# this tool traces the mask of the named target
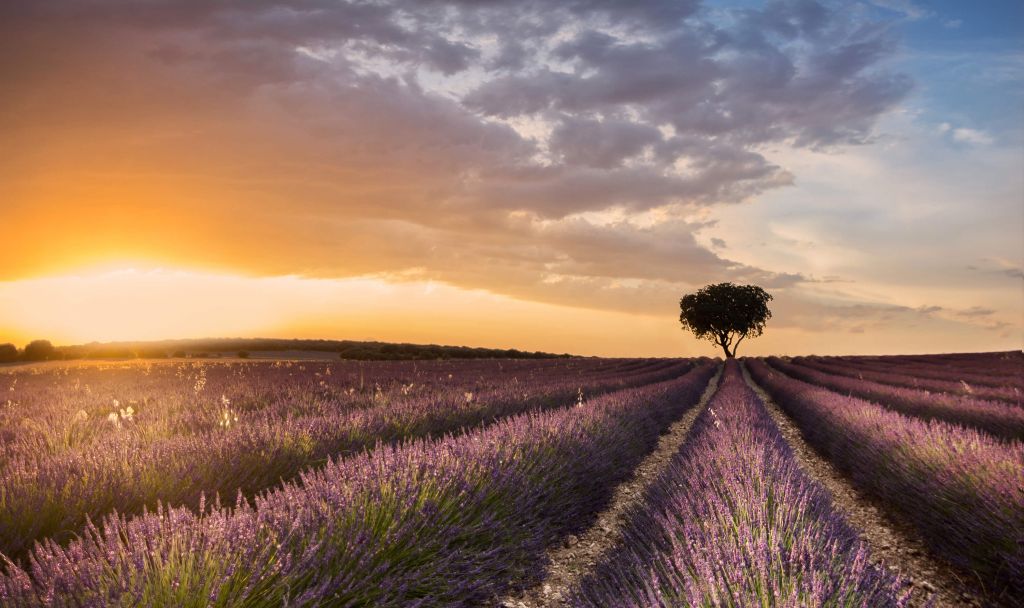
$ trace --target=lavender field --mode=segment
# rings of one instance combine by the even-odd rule
[[[7,606],[831,606],[1017,605],[1024,592],[1024,360],[1018,352],[936,356],[731,359],[568,359],[364,362],[329,360],[205,360],[58,362],[0,367],[0,604]],[[625,494],[630,502],[609,530],[603,517]],[[606,535],[608,548],[584,558],[593,534]],[[562,567],[578,575],[562,589],[549,577]],[[875,528],[891,529],[898,541],[880,543]],[[861,510],[877,511],[877,523],[866,524]]]

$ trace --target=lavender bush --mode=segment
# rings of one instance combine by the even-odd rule
[[[544,547],[586,524],[610,496],[613,486],[653,447],[661,430],[697,401],[715,366],[706,363],[681,378],[592,398],[579,405],[543,413],[527,413],[463,435],[431,441],[417,440],[338,460],[275,491],[259,495],[251,505],[242,500],[234,509],[204,507],[199,515],[187,509],[165,508],[133,519],[111,514],[101,529],[90,526],[85,537],[64,548],[50,540],[33,551],[26,569],[9,562],[0,580],[0,598],[5,606],[402,606],[474,606],[508,589],[514,580],[525,585],[537,577]]]
[[[878,370],[888,370],[892,369],[923,378],[930,378],[964,380],[972,385],[977,384],[998,387],[1024,388],[1024,356],[1019,352],[1012,353],[924,356],[843,357],[845,363]]]
[[[577,607],[724,606],[904,606],[909,595],[902,580],[872,563],[866,547],[858,540],[856,532],[836,513],[825,490],[806,476],[755,394],[746,385],[735,361],[728,361],[718,392],[698,418],[680,453],[647,493],[643,505],[631,513],[621,541],[602,565],[580,583],[570,602]]]
[[[977,399],[967,395],[954,395],[901,387],[821,372],[806,366],[791,364],[775,357],[767,358],[768,364],[790,376],[837,392],[870,400],[896,411],[929,420],[936,419],[973,427],[1003,438],[1024,439],[1024,408],[1003,403]]]
[[[111,438],[111,415],[123,422],[129,413],[132,424],[120,425],[121,435],[132,434],[144,442],[216,430],[222,426],[225,408],[244,415],[246,419],[279,419],[332,414],[441,393],[460,397],[467,392],[478,394],[514,381],[526,386],[546,383],[552,379],[580,382],[644,370],[649,372],[680,366],[679,360],[604,360],[570,359],[553,361],[522,361],[332,362],[317,361],[153,363],[148,361],[55,363],[0,369],[0,464],[13,457],[41,458]]]
[[[886,371],[868,367],[852,365],[840,358],[826,359],[815,357],[799,357],[792,360],[793,363],[826,373],[833,374],[896,386],[926,391],[968,396],[978,399],[998,400],[1017,405],[1021,405],[1024,400],[1024,392],[1014,386],[992,386],[975,382],[975,374],[965,375],[972,380],[956,379],[954,370],[949,370],[942,378],[924,377],[903,371],[899,366],[890,366]]]
[[[916,527],[929,547],[952,564],[978,578],[995,595],[1024,597],[1024,442],[1004,443],[982,432],[936,420],[928,421],[902,415],[858,398],[846,396],[788,377],[758,360],[746,360],[752,376],[799,425],[805,438],[841,469],[861,488],[883,500],[901,519]]]
[[[116,508],[121,514],[137,514],[160,503],[196,508],[202,495],[233,497],[240,491],[247,497],[295,476],[308,467],[325,464],[327,458],[364,451],[380,441],[392,442],[411,437],[427,437],[481,424],[524,411],[565,406],[579,399],[628,386],[637,386],[677,376],[691,366],[690,362],[648,362],[648,366],[628,366],[619,374],[561,376],[559,364],[542,374],[544,361],[529,368],[528,383],[509,378],[477,384],[464,379],[474,368],[465,369],[460,383],[441,387],[433,384],[428,391],[412,393],[393,400],[379,397],[376,405],[356,407],[346,402],[335,411],[319,406],[314,414],[295,417],[277,414],[251,415],[251,411],[233,409],[235,403],[223,397],[220,425],[210,430],[149,441],[147,431],[134,428],[146,424],[141,415],[115,418],[107,430],[107,437],[79,448],[40,458],[11,458],[0,475],[0,552],[19,559],[36,541],[50,536],[63,543],[81,531],[89,517],[95,521]],[[295,389],[285,384],[286,395]],[[280,406],[264,407],[274,412]]]

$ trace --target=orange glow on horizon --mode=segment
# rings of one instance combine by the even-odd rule
[[[0,340],[21,344],[41,337],[59,344],[206,337],[326,338],[452,344],[609,355],[641,354],[628,340],[635,332],[637,323],[651,325],[651,320],[629,314],[579,309],[522,301],[478,290],[467,290],[432,282],[391,282],[380,278],[314,279],[292,276],[256,277],[154,268],[131,268],[125,263],[124,268],[0,283],[0,315],[13,326],[0,328]],[[686,338],[679,333],[663,344],[664,354],[684,354]]]
[[[714,347],[680,331],[674,309],[659,316],[570,307],[520,300],[480,290],[464,289],[432,281],[394,281],[377,275],[340,279],[319,279],[294,276],[258,277],[185,269],[171,270],[153,266],[151,261],[141,260],[112,269],[100,266],[74,274],[0,282],[0,331],[0,340],[22,345],[33,339],[48,339],[57,344],[219,337],[258,337],[348,339],[477,346],[607,356],[719,356]],[[770,326],[763,337],[745,343],[741,354],[802,353],[820,354],[922,352],[992,349],[987,343],[971,344],[969,335],[921,334],[912,330],[887,336],[894,341],[904,339],[902,352],[890,349],[870,335],[851,334],[841,342],[827,340],[827,333]]]

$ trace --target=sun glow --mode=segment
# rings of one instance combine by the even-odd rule
[[[41,337],[62,345],[98,341],[130,341],[193,337],[261,337],[367,339],[401,342],[459,344],[606,355],[698,354],[703,350],[662,318],[573,308],[519,300],[480,290],[468,290],[429,280],[397,281],[375,276],[334,279],[317,279],[294,276],[255,277],[187,269],[168,269],[140,260],[115,266],[106,265],[73,274],[0,282],[0,340],[21,344]]]

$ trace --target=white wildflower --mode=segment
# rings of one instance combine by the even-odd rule
[[[709,407],[708,410],[709,412],[712,416],[715,427],[718,428],[720,427],[720,421],[716,413],[713,408]]]
[[[205,368],[201,368],[197,377],[194,384],[193,388],[194,392],[198,395],[205,387],[207,379],[206,378],[206,372]]]
[[[239,419],[237,413],[233,410],[229,408],[225,408],[222,412],[219,420],[218,425],[226,429],[230,427],[233,424],[237,424]]]

